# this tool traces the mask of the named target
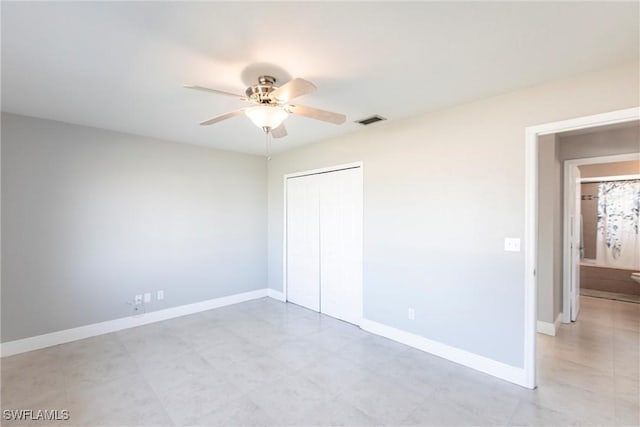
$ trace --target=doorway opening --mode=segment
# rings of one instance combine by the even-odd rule
[[[640,272],[640,236],[638,232],[638,211],[640,200],[640,141],[637,135],[637,122],[628,122],[629,127],[616,127],[609,133],[613,138],[625,131],[638,145],[636,153],[569,160],[564,162],[564,243],[562,321],[568,323],[577,321],[579,316],[581,295],[636,303],[640,302],[640,283],[636,283],[633,274]],[[570,138],[585,138],[582,133],[568,133]]]
[[[538,293],[540,281],[539,272],[539,251],[540,223],[538,217],[540,204],[539,179],[542,175],[539,170],[541,150],[542,146],[540,140],[546,136],[584,130],[592,130],[599,127],[640,121],[640,107],[627,109],[530,127],[526,129],[525,203],[525,244],[524,248],[525,264],[525,287],[524,354],[525,385],[534,389],[538,383],[536,368],[536,336],[538,328],[538,316],[539,302]],[[551,324],[560,323],[554,319]],[[553,274],[558,275],[557,269]],[[564,312],[561,318],[564,320]]]

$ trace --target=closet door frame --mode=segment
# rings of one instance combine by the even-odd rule
[[[287,194],[287,180],[290,178],[326,173],[335,172],[347,169],[361,168],[360,169],[364,183],[364,166],[362,161],[355,162],[315,169],[297,172],[284,175],[283,180],[284,197],[283,198],[283,285],[283,298],[286,303],[288,300],[288,288],[287,265],[288,261],[287,242],[288,237],[287,234],[288,221],[287,208],[288,201]],[[361,280],[359,293],[363,298],[363,282]],[[364,218],[362,218],[362,224],[364,227]],[[361,308],[363,308],[363,301],[361,301]],[[358,318],[362,319],[362,312]],[[364,198],[364,188],[362,188],[363,196]],[[363,209],[362,216],[364,211],[364,205]]]

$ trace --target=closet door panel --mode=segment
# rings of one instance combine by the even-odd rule
[[[323,313],[355,324],[360,324],[362,312],[362,168],[355,168],[320,175],[320,267],[321,309]]]
[[[320,276],[319,209],[319,191],[317,174],[303,177],[289,178],[287,182],[287,271],[287,300],[316,311],[320,311]]]

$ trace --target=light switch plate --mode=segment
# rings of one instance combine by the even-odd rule
[[[504,241],[504,250],[507,251],[516,252],[520,252],[521,248],[521,240],[518,238],[505,238]]]
[[[144,302],[146,303],[151,302],[151,293],[145,293],[144,296]]]
[[[164,298],[164,291],[162,290],[158,290],[157,293],[157,300],[163,300]]]

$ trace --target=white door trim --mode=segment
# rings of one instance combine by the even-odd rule
[[[287,295],[287,210],[287,179],[297,177],[332,172],[354,168],[360,168],[363,174],[363,184],[364,182],[364,178],[363,161],[358,161],[349,163],[303,171],[286,174],[283,177],[283,187],[284,189],[283,206],[283,270],[282,274],[283,280],[282,286],[283,292],[283,296],[285,303],[288,299]]]
[[[574,185],[571,181],[569,172],[571,168],[583,165],[609,163],[636,160],[640,160],[640,153],[631,153],[627,154],[604,156],[568,160],[564,161],[564,166],[563,229],[563,296],[562,307],[563,305],[562,320],[563,323],[571,323],[571,315],[570,311],[571,301],[571,282],[570,278],[571,264],[570,231],[570,217],[569,198],[574,196]],[[600,176],[599,178],[584,178],[580,180],[584,183],[602,180]]]
[[[525,381],[527,387],[536,388],[536,356],[537,294],[537,278],[535,271],[537,264],[537,231],[538,187],[537,183],[538,175],[538,137],[542,135],[632,121],[640,119],[640,106],[627,109],[543,124],[525,128],[525,231],[524,254],[525,263],[524,292],[524,357]]]
[[[577,189],[579,184],[581,174],[577,165],[568,164],[565,160],[564,169],[563,212],[563,238],[562,242],[563,250],[563,320],[566,312],[570,321],[576,321],[578,316],[580,305],[579,293],[580,285],[580,277],[579,262],[582,242],[580,229],[582,224],[581,213],[581,204],[578,199],[581,191]],[[568,311],[567,312],[564,302],[565,297],[569,300]]]
[[[360,162],[355,162],[343,164],[327,167],[304,171],[297,172],[284,175],[284,181],[286,185],[286,179],[294,177],[325,173],[329,172],[333,172],[341,170],[360,167],[361,169],[363,166],[363,161],[358,161]]]

